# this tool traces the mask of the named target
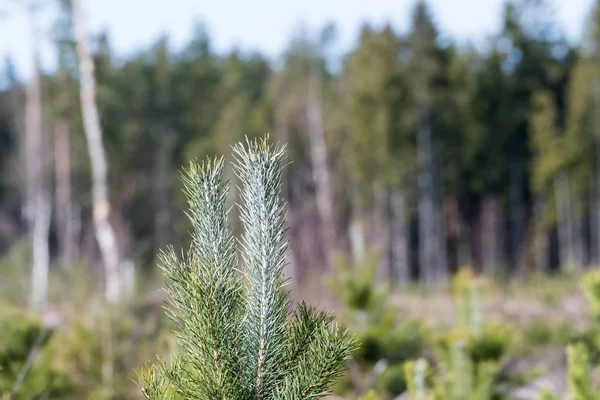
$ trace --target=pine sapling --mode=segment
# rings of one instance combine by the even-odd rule
[[[224,159],[208,160],[202,163],[192,162],[182,175],[189,207],[188,214],[193,227],[191,248],[184,256],[178,256],[172,248],[162,254],[160,266],[167,279],[170,302],[168,312],[175,323],[179,349],[169,362],[160,360],[141,371],[141,389],[147,399],[156,400],[196,399],[207,400],[298,400],[319,399],[328,394],[330,385],[341,371],[354,346],[354,340],[348,333],[339,329],[331,315],[301,303],[290,313],[291,303],[283,271],[288,250],[285,234],[286,216],[281,194],[282,189],[281,176],[286,148],[270,145],[267,139],[246,142],[234,147],[235,167],[240,183],[240,218],[243,229],[239,250],[231,232],[228,209],[225,204],[230,185],[223,181]],[[238,252],[243,266],[238,269]]]

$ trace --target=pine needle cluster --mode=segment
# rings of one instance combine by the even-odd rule
[[[168,362],[160,360],[141,371],[141,387],[146,398],[153,400],[197,399],[202,400],[304,400],[321,398],[328,394],[329,386],[340,372],[354,347],[354,341],[348,333],[339,329],[330,315],[302,303],[293,311],[283,272],[288,247],[285,238],[286,214],[281,195],[281,177],[286,147],[271,145],[266,138],[234,146],[235,169],[241,185],[240,216],[243,233],[238,247],[230,229],[229,211],[225,204],[230,185],[223,181],[223,158],[191,163],[182,175],[189,207],[188,214],[193,226],[192,246],[185,256],[179,257],[172,248],[162,254],[160,265],[167,279],[170,302],[168,311],[175,324],[180,349]],[[242,268],[238,268],[238,253],[241,253]]]

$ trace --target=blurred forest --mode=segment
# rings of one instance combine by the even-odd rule
[[[57,69],[41,70],[39,48],[31,49],[36,71],[29,80],[7,59],[0,71],[0,299],[12,310],[28,308],[43,315],[43,323],[28,336],[65,318],[65,310],[84,310],[87,318],[114,318],[92,313],[104,299],[113,305],[135,297],[137,320],[119,319],[120,324],[103,323],[110,337],[126,336],[140,326],[149,313],[160,313],[161,296],[154,291],[162,283],[155,267],[159,250],[171,244],[176,250],[189,248],[189,225],[179,172],[191,160],[222,153],[230,160],[232,143],[269,134],[272,141],[287,143],[290,163],[284,173],[284,196],[287,203],[290,247],[288,274],[295,276],[300,298],[336,302],[322,280],[343,266],[348,270],[372,267],[369,283],[416,291],[435,288],[446,294],[453,276],[463,266],[509,286],[540,278],[553,291],[545,275],[575,276],[600,262],[600,0],[590,10],[581,43],[569,43],[545,0],[512,0],[504,5],[501,29],[478,46],[457,42],[436,27],[435,19],[424,0],[414,2],[409,30],[364,24],[353,47],[336,66],[330,53],[337,33],[333,23],[316,32],[299,29],[277,63],[262,54],[235,50],[225,54],[214,51],[208,30],[199,22],[188,44],[175,52],[167,37],[158,37],[154,45],[122,58],[114,56],[109,32],[87,32],[83,0],[56,0],[60,13],[50,32],[54,45]],[[103,363],[95,373],[102,382],[113,382],[116,369],[126,370],[125,382],[131,379],[130,342],[114,340],[126,349],[110,346],[111,367]],[[22,1],[6,10],[27,9],[33,37],[40,34],[39,13],[34,1]],[[169,348],[171,339],[153,339],[154,345],[140,359],[151,359],[159,347]],[[137,398],[99,390],[95,396],[79,394],[74,398]],[[106,352],[101,339],[97,348],[87,348],[90,359]],[[422,354],[417,350],[398,357],[403,360]],[[347,276],[349,288],[362,289]],[[230,168],[226,173],[235,185],[236,177]],[[235,204],[237,194],[235,188],[228,202]],[[96,327],[79,335],[98,333]],[[337,304],[349,299],[340,293]]]
[[[344,57],[340,69],[329,68],[328,48],[335,37],[335,26],[326,26],[319,32],[299,31],[277,66],[263,56],[235,50],[228,54],[215,54],[208,33],[201,23],[187,46],[179,52],[172,51],[167,37],[123,60],[112,56],[109,33],[92,36],[90,44],[97,84],[97,105],[107,159],[110,222],[117,238],[119,259],[131,259],[142,274],[151,270],[157,250],[168,244],[183,247],[188,226],[183,215],[178,171],[189,159],[230,153],[230,145],[247,136],[252,138],[269,132],[274,140],[288,143],[291,155],[285,183],[293,251],[292,269],[299,278],[327,269],[333,254],[341,252],[362,258],[366,249],[376,246],[379,256],[378,277],[402,284],[415,279],[429,285],[445,281],[461,265],[469,265],[493,275],[524,277],[534,272],[545,273],[560,269],[575,270],[600,260],[600,123],[594,119],[600,96],[600,55],[600,9],[591,10],[584,42],[577,46],[567,42],[545,2],[531,0],[505,4],[502,29],[479,51],[468,45],[458,45],[439,32],[425,2],[415,3],[409,32],[398,32],[391,26],[362,28],[356,47]],[[35,192],[41,191],[48,209],[47,244],[50,262],[66,267],[83,258],[93,268],[101,258],[93,235],[90,165],[79,98],[79,70],[71,4],[63,1],[62,12],[52,31],[58,62],[57,71],[41,71],[29,82],[22,81],[8,59],[4,67],[0,103],[2,155],[0,197],[0,254],[5,254],[34,228]]]

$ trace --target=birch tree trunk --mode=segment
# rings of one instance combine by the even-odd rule
[[[102,140],[102,134],[97,106],[95,98],[96,86],[94,74],[94,66],[88,45],[82,0],[74,0],[73,4],[75,32],[79,59],[80,85],[80,96],[85,135],[86,136],[92,171],[93,197],[93,213],[95,233],[105,270],[105,299],[111,304],[119,303],[120,289],[119,256],[115,232],[110,220],[111,211],[108,193],[108,169],[107,160]]]
[[[406,205],[406,199],[402,190],[398,189],[392,192],[391,197],[392,225],[392,263],[393,277],[397,285],[403,286],[409,283],[411,275],[410,272],[410,236]]]
[[[326,144],[323,123],[321,99],[321,78],[318,71],[312,70],[309,77],[307,100],[307,120],[313,176],[316,187],[316,200],[324,238],[324,245],[327,265],[327,269],[331,267],[333,253],[336,247],[334,210],[333,199],[333,194],[331,186],[328,161]]]
[[[31,306],[36,312],[43,312],[47,304],[48,286],[49,254],[49,235],[51,212],[50,200],[44,177],[46,154],[44,143],[42,120],[41,75],[39,66],[38,15],[36,6],[32,1],[28,10],[31,33],[33,61],[34,69],[32,79],[26,94],[26,119],[25,123],[27,184],[26,193],[26,218],[28,222],[32,253],[32,265]]]

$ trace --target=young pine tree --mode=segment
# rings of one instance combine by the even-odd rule
[[[236,244],[231,232],[225,201],[230,187],[223,179],[223,159],[218,159],[192,164],[184,173],[183,181],[189,205],[188,215],[193,225],[193,242],[185,258],[178,257],[172,248],[162,254],[161,267],[168,280],[168,291],[171,300],[169,312],[175,323],[180,348],[169,363],[160,361],[141,372],[141,385],[145,398],[153,400],[197,399],[202,400],[305,400],[323,398],[352,351],[354,340],[345,332],[340,331],[330,315],[301,303],[293,313],[289,312],[291,301],[284,287],[286,280],[283,276],[287,246],[284,238],[285,226],[285,208],[281,198],[281,174],[285,147],[274,147],[264,139],[234,147],[236,173],[241,183],[240,217],[243,228],[240,250],[243,267],[239,274]]]

